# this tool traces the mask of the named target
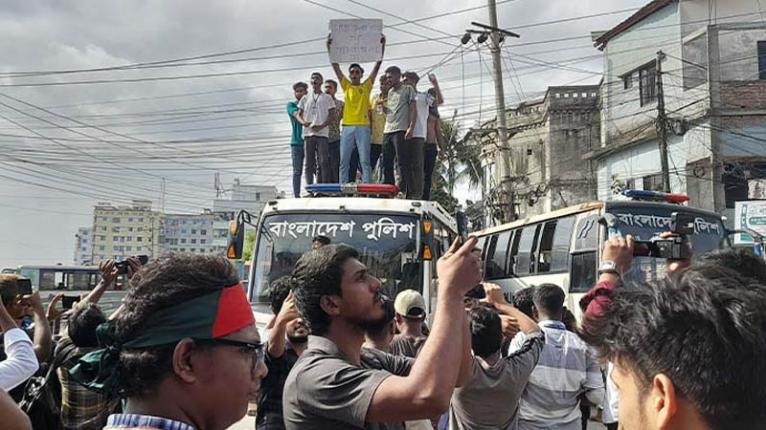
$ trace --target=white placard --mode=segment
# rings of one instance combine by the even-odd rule
[[[751,201],[741,201],[735,202],[735,217],[734,221],[735,229],[750,229],[766,237],[766,200],[753,200]],[[753,239],[751,235],[747,234],[737,234],[735,237],[735,243],[752,243]]]
[[[381,44],[382,32],[382,19],[340,19],[338,20],[330,20],[329,25],[332,41],[330,48],[330,58],[333,63],[351,63],[376,62],[382,59],[382,48]]]

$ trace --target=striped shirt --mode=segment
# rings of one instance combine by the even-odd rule
[[[579,403],[579,396],[584,393],[591,403],[598,405],[602,402],[604,394],[604,384],[598,362],[584,341],[575,334],[566,330],[564,324],[559,321],[544,320],[538,323],[545,335],[545,344],[537,364],[522,395],[519,406],[519,430],[577,430],[581,429]],[[522,331],[514,337],[509,349],[512,352],[520,348],[526,340],[526,335]]]
[[[152,430],[195,430],[195,427],[179,421],[159,417],[136,414],[114,414],[109,416],[107,424],[104,430],[129,429]]]

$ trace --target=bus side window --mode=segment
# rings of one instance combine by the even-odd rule
[[[518,257],[515,271],[517,275],[525,275],[530,273],[530,269],[533,261],[533,254],[535,251],[535,243],[537,235],[537,232],[539,225],[529,225],[524,227],[521,231],[518,250]]]
[[[570,287],[569,291],[572,293],[581,293],[586,292],[595,285],[597,272],[596,267],[597,251],[589,251],[572,255],[572,267],[571,272]]]
[[[494,248],[494,252],[492,258],[487,260],[485,275],[486,279],[490,280],[495,279],[504,278],[508,276],[507,271],[507,261],[508,251],[511,240],[511,231],[499,232]]]
[[[518,255],[520,239],[521,239],[521,229],[514,229],[513,232],[513,237],[509,251],[508,264],[508,271],[510,275],[515,276],[516,274],[516,270]]]
[[[550,269],[551,272],[564,272],[568,271],[569,263],[570,248],[572,241],[572,236],[575,220],[575,216],[571,216],[565,218],[559,219],[556,227],[556,231],[554,235]]]
[[[537,273],[549,272],[551,268],[552,253],[554,238],[556,232],[557,220],[553,220],[545,223],[542,232],[540,243],[540,248],[539,257],[537,263]]]

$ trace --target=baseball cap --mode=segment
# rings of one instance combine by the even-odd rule
[[[423,296],[418,292],[411,289],[406,289],[397,294],[394,304],[394,308],[397,313],[406,317],[415,318],[425,318],[425,302]]]

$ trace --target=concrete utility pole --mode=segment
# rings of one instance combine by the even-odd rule
[[[482,25],[474,22],[472,24],[489,31],[490,49],[493,59],[493,66],[495,90],[498,140],[495,153],[496,177],[501,189],[499,199],[503,216],[501,222],[508,222],[516,219],[515,206],[515,194],[511,169],[510,156],[510,149],[508,141],[503,79],[502,72],[502,61],[500,45],[505,35],[518,38],[519,35],[499,28],[498,23],[495,0],[488,0],[490,26]]]
[[[666,57],[661,50],[657,52],[656,67],[656,76],[657,106],[658,112],[656,125],[658,135],[661,166],[661,170],[663,187],[663,191],[668,193],[671,192],[668,160],[667,125],[667,121],[665,109],[663,84],[662,79],[662,60]]]

